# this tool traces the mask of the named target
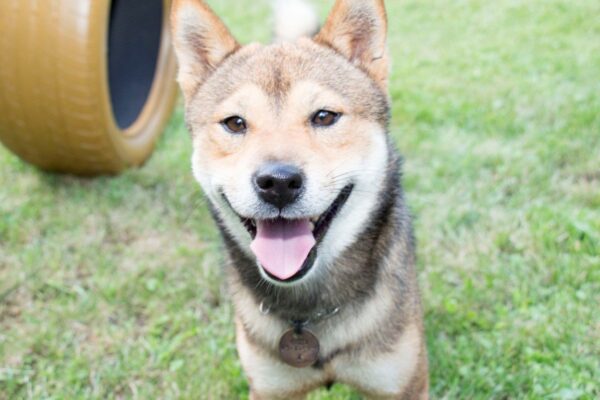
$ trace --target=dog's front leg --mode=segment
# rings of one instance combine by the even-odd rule
[[[251,390],[250,395],[250,400],[303,400],[307,397],[308,393],[302,395],[290,396],[281,397],[279,396],[274,397],[273,395],[261,395]]]
[[[250,340],[242,324],[238,323],[236,331],[237,347],[240,360],[250,384],[250,400],[303,400],[313,390],[323,385],[325,379],[322,370],[310,368],[294,368],[282,362],[276,355],[273,350],[266,349]]]

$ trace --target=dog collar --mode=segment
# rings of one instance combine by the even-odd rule
[[[320,310],[315,313],[307,318],[289,318],[288,321],[293,327],[300,327],[304,328],[309,325],[315,325],[320,323],[338,314],[340,310],[340,306],[332,308]],[[269,305],[264,301],[259,304],[259,310],[262,315],[270,315],[273,311],[273,307]]]
[[[308,318],[300,319],[290,318],[289,321],[291,328],[284,332],[279,341],[279,354],[282,361],[291,366],[297,368],[305,368],[317,365],[320,361],[320,344],[318,339],[311,331],[306,328],[309,324],[315,325],[328,319],[339,313],[340,307],[322,310],[317,312]],[[261,314],[266,315],[270,314],[272,310],[271,306],[267,306],[263,300],[259,307]]]

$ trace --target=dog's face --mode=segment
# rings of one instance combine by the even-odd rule
[[[224,226],[247,254],[257,259],[257,267],[265,279],[277,285],[293,285],[308,281],[330,266],[333,260],[354,241],[364,228],[380,196],[388,160],[387,130],[389,107],[386,92],[388,66],[385,45],[386,20],[383,0],[339,0],[321,33],[314,39],[301,39],[296,42],[264,46],[256,44],[240,47],[217,17],[202,2],[195,0],[175,0],[173,16],[175,43],[180,64],[179,80],[186,100],[187,121],[193,137],[193,170]]]

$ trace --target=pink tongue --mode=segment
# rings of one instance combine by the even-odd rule
[[[297,274],[301,269],[305,261],[316,242],[311,230],[311,225],[309,220],[288,220],[279,219],[270,221],[257,221],[257,234],[255,240],[251,243],[251,248],[263,268],[272,275],[282,280],[286,280]]]

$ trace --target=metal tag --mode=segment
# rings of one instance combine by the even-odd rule
[[[319,357],[320,345],[318,339],[309,331],[305,329],[290,329],[281,337],[279,345],[279,350],[281,358],[288,365],[298,368],[304,368],[312,366],[318,361]]]

